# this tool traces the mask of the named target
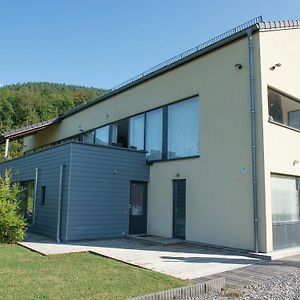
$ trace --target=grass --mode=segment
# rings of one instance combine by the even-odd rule
[[[69,254],[50,256],[45,257],[17,245],[10,245],[0,244],[0,299],[73,299],[125,299],[128,297],[136,296],[185,285],[189,283],[188,282],[155,272],[138,268],[106,258],[88,253]]]

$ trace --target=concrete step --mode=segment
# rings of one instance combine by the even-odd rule
[[[172,238],[168,238],[150,235],[142,234],[144,235],[129,235],[128,238],[130,239],[137,240],[143,242],[150,243],[163,246],[169,246],[173,245],[182,244],[185,242],[184,240]]]

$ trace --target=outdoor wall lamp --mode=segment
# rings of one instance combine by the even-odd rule
[[[272,71],[275,70],[276,67],[281,67],[281,63],[276,63],[276,64],[270,67],[271,72]]]
[[[234,65],[236,66],[235,67],[240,70],[241,68],[242,70],[242,64],[238,63]]]

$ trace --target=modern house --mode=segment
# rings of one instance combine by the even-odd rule
[[[266,253],[279,249],[300,246],[300,87],[298,74],[300,69],[300,21],[263,22],[261,18],[257,18],[171,59],[113,89],[103,96],[69,111],[55,119],[2,134],[0,143],[6,143],[8,153],[9,140],[24,138],[24,156],[0,164],[0,174],[11,168],[14,181],[19,181],[27,189],[28,209],[34,231],[54,237],[62,241],[126,236],[132,234],[143,234],[180,238],[189,241]]]

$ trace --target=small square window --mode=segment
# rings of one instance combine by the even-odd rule
[[[46,189],[45,185],[44,187],[43,185],[41,188],[40,201],[40,203],[38,203],[42,206],[46,205],[45,204]]]

